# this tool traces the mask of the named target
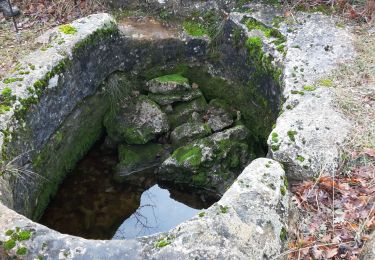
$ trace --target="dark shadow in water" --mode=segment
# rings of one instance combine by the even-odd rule
[[[118,239],[131,238],[166,231],[195,215],[202,209],[207,208],[219,199],[216,195],[200,190],[192,190],[191,188],[159,182],[152,170],[141,176],[137,182],[118,184],[112,180],[112,170],[117,163],[117,152],[100,150],[101,142],[98,142],[85,157],[77,165],[74,171],[66,178],[46,210],[40,223],[65,234],[74,235],[90,239]]]

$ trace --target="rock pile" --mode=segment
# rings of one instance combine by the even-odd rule
[[[194,83],[190,84],[188,79],[178,74],[172,74],[155,78],[147,82],[145,88],[145,93],[135,93],[130,97],[122,98],[111,111],[107,113],[104,122],[108,135],[106,143],[118,145],[119,163],[116,168],[114,179],[121,182],[131,179],[151,169],[155,169],[161,179],[212,189],[216,191],[223,192],[233,181],[243,169],[254,157],[247,143],[249,136],[249,130],[242,124],[238,111],[234,110],[223,100],[213,99],[208,104],[198,85]],[[120,89],[123,81],[116,75]]]

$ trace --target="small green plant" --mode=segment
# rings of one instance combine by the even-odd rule
[[[219,205],[219,209],[221,213],[226,214],[224,213],[228,213],[229,208],[230,207],[226,206]]]
[[[194,21],[184,21],[183,23],[183,27],[184,29],[189,35],[197,37],[203,36],[208,34],[208,32],[205,27],[201,23]]]
[[[304,95],[304,92],[303,91],[293,90],[292,89],[291,93],[294,94]]]
[[[19,81],[23,81],[23,78],[7,78],[3,80],[4,85],[5,84],[8,84],[13,83]]]
[[[272,142],[277,143],[279,142],[278,135],[276,132],[274,132],[271,134]]]
[[[16,241],[14,239],[11,239],[7,240],[4,244],[4,248],[5,250],[9,250],[13,249],[16,245]]]
[[[286,190],[285,186],[280,186],[280,194],[281,192],[282,196],[285,196],[286,192]]]
[[[204,217],[205,216],[205,212],[201,212],[197,215],[200,217]]]
[[[306,91],[312,91],[316,90],[316,87],[311,85],[302,86],[304,87],[302,88]]]
[[[333,85],[333,81],[330,79],[322,79],[318,81],[318,85],[319,84],[324,87],[332,87]]]
[[[299,161],[302,162],[306,161],[305,160],[305,158],[303,156],[299,155],[295,158]]]
[[[77,34],[77,29],[71,25],[70,24],[67,24],[59,26],[59,31],[65,34],[74,35],[76,32]]]
[[[166,246],[172,243],[172,239],[173,237],[168,236],[164,238],[160,238],[155,244],[156,249],[157,248],[161,248]]]
[[[285,228],[283,227],[282,226],[280,233],[280,237],[281,241],[285,241],[287,238],[287,232]]]
[[[291,141],[295,142],[295,136],[297,133],[297,131],[291,130],[290,129],[287,133],[288,136]]]
[[[19,255],[26,255],[27,253],[27,248],[25,247],[21,247],[17,249],[16,254]]]

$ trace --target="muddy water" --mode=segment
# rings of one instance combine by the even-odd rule
[[[85,158],[80,161],[73,172],[68,176],[49,205],[40,221],[40,223],[65,234],[69,234],[91,239],[120,239],[131,238],[166,231],[195,215],[202,209],[207,208],[219,199],[216,195],[199,190],[195,190],[166,183],[159,182],[152,171],[139,178],[136,183],[127,183],[119,184],[112,181],[113,168],[117,163],[117,154],[112,151],[101,150],[98,142],[92,149]]]

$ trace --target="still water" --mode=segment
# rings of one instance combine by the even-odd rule
[[[121,239],[132,238],[167,231],[195,215],[201,210],[207,208],[219,199],[216,195],[200,190],[196,190],[183,186],[174,185],[158,181],[153,171],[143,175],[135,182],[118,184],[112,180],[113,169],[117,162],[117,156],[115,152],[101,149],[99,142],[91,150],[77,165],[73,171],[63,182],[54,198],[49,205],[39,223],[63,233],[79,236],[90,239]]]

